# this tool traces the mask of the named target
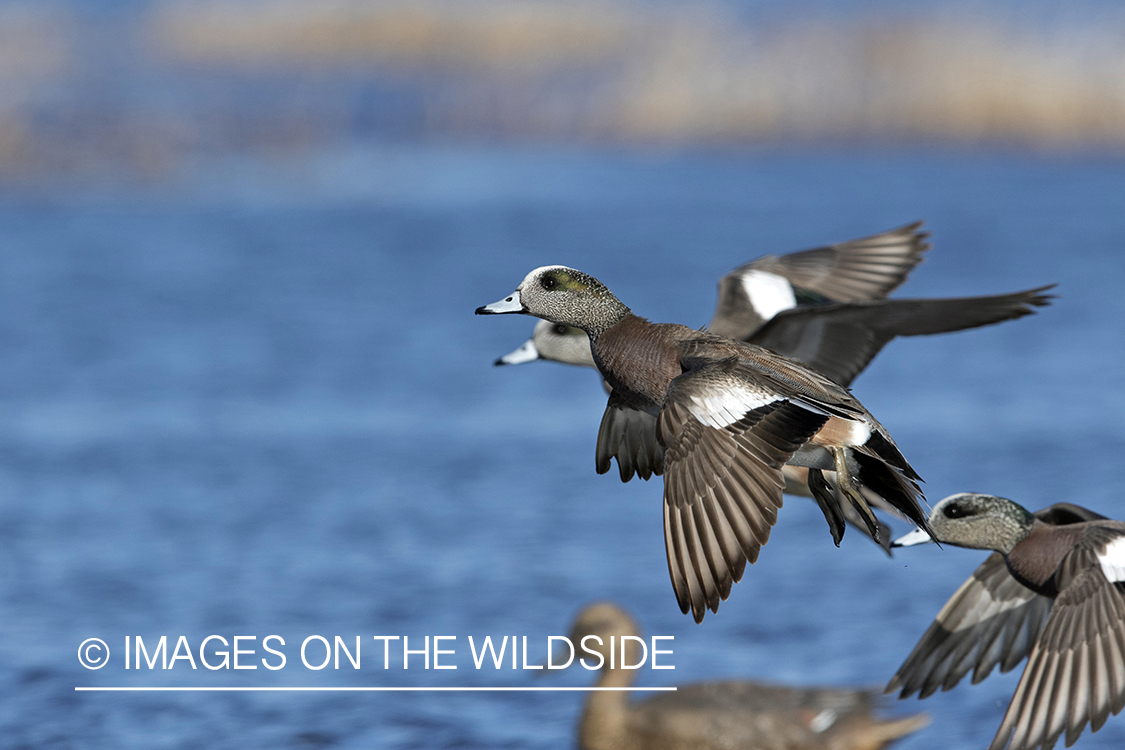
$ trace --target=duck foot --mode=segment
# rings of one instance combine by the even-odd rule
[[[835,460],[837,491],[838,495],[842,495],[859,514],[873,539],[878,543],[882,544],[880,525],[853,479],[847,458],[847,448],[834,445],[831,449]]]

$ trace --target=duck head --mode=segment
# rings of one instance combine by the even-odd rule
[[[527,314],[555,323],[579,328],[591,336],[595,336],[617,323],[631,312],[600,281],[580,271],[562,266],[545,266],[531,271],[511,295],[497,302],[477,308],[476,314]]]
[[[536,324],[532,337],[517,349],[497,359],[495,365],[520,364],[541,359],[579,366],[596,367],[592,356],[588,335],[582,330],[564,324],[541,320]]]
[[[934,540],[966,548],[994,550],[1007,554],[1029,534],[1035,522],[1034,516],[1021,506],[1006,498],[976,493],[960,493],[945,498],[933,507],[928,520],[933,533],[933,540],[922,530],[914,531],[892,542],[892,547],[912,546]]]
[[[608,602],[598,602],[585,607],[579,614],[572,626],[569,637],[578,652],[578,658],[588,658],[595,653],[602,657],[602,666],[607,667],[613,662],[617,664],[637,664],[641,650],[634,639],[640,636],[640,628],[632,617],[618,605]],[[610,653],[611,637],[615,638],[619,650],[612,660]],[[622,636],[629,636],[628,640],[622,642]]]

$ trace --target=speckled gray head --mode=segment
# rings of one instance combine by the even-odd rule
[[[545,266],[531,271],[511,295],[497,302],[477,308],[476,314],[529,314],[552,322],[579,328],[594,336],[620,321],[630,311],[600,281],[580,271],[562,266]]]
[[[936,541],[962,547],[1008,552],[1026,536],[1034,523],[1034,518],[1027,510],[1010,500],[995,496],[976,493],[959,493],[946,498],[935,505],[928,519]],[[910,546],[932,541],[922,530],[916,530],[892,542],[892,547]]]

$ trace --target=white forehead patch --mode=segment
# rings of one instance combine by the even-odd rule
[[[573,270],[566,266],[558,265],[550,265],[537,268],[528,273],[527,275],[517,288],[522,289],[534,278],[546,271],[554,269],[558,269]]]
[[[1120,536],[1109,544],[1106,548],[1098,557],[1100,564],[1107,579],[1112,582],[1120,582],[1125,581],[1125,536]]]
[[[701,423],[717,429],[721,429],[741,419],[747,412],[770,403],[785,400],[760,390],[736,386],[720,389],[715,389],[704,395],[691,395],[688,411]]]
[[[756,313],[766,321],[781,311],[795,307],[797,303],[791,284],[787,279],[779,275],[759,270],[751,270],[741,275],[741,283]]]

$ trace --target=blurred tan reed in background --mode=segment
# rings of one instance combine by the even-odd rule
[[[235,152],[267,157],[363,139],[479,138],[674,146],[792,142],[935,142],[1057,149],[1089,148],[1121,151],[1125,144],[1125,13],[1073,18],[1057,28],[979,12],[865,16],[772,15],[763,21],[724,5],[684,7],[628,2],[540,2],[509,0],[383,2],[374,0],[194,2],[171,0],[91,21],[66,3],[0,7],[0,177],[74,173],[112,167],[152,177],[165,173],[184,157]]]

